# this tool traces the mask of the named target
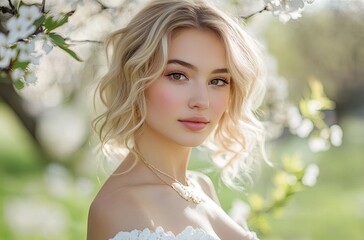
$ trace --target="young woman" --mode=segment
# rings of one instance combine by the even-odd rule
[[[99,87],[101,98],[107,109],[96,121],[95,125],[105,149],[127,149],[128,153],[116,170],[105,183],[90,207],[88,227],[88,240],[119,239],[221,239],[232,240],[257,239],[256,235],[235,223],[221,208],[213,186],[209,178],[201,173],[186,170],[192,148],[209,142],[216,154],[216,163],[221,167],[223,180],[228,184],[234,183],[243,175],[239,173],[249,171],[249,152],[262,141],[263,132],[259,121],[255,118],[254,111],[262,95],[261,63],[254,42],[238,24],[220,11],[203,0],[159,0],[151,2],[133,18],[127,26],[113,33],[109,38],[107,44],[114,46],[109,70],[102,80]]]

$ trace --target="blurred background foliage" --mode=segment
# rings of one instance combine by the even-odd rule
[[[281,239],[310,240],[341,239],[364,240],[364,104],[364,44],[364,1],[316,0],[303,14],[303,18],[283,24],[266,11],[248,19],[248,28],[265,45],[267,54],[273,56],[267,60],[271,76],[275,78],[274,113],[285,110],[287,102],[299,106],[303,99],[311,99],[310,83],[317,81],[323,84],[326,94],[336,105],[336,111],[321,110],[328,127],[338,123],[344,132],[342,145],[325,151],[313,152],[306,137],[297,137],[287,125],[269,127],[274,136],[268,143],[269,156],[275,167],[262,163],[255,176],[254,185],[242,193],[231,191],[222,186],[216,173],[207,172],[216,184],[223,208],[232,214],[246,217],[251,228],[261,233],[262,239],[276,240]],[[37,73],[38,83],[18,92],[12,86],[0,81],[0,239],[85,239],[88,207],[107,175],[103,172],[103,167],[112,167],[99,155],[90,130],[90,120],[94,115],[92,105],[92,91],[97,80],[105,70],[102,48],[99,44],[74,41],[72,47],[85,62],[78,63],[56,48],[41,60]],[[70,24],[59,29],[62,34],[72,40],[100,40],[109,31],[124,24],[143,1],[75,1],[47,1],[49,9],[66,12],[76,8],[77,12],[70,19]],[[246,16],[262,7],[262,2],[244,0],[238,1],[222,1],[225,7],[238,16]],[[313,168],[315,182],[309,187],[299,184],[303,175],[301,164],[308,166],[317,164],[320,170]],[[194,150],[190,168],[197,169],[207,166],[206,153]],[[276,201],[275,208],[265,212],[272,201]],[[6,15],[0,14],[1,22],[5,21]],[[296,182],[290,185],[293,175]],[[2,7],[7,1],[0,1]]]

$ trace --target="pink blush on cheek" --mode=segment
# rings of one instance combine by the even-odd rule
[[[175,111],[182,108],[183,102],[182,96],[184,95],[180,92],[176,91],[173,87],[168,84],[164,83],[162,79],[158,79],[155,83],[150,86],[147,91],[147,97],[148,111],[153,114],[167,114],[172,115],[174,110]]]

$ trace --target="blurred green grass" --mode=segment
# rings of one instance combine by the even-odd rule
[[[320,168],[320,174],[317,184],[311,188],[307,188],[296,195],[284,210],[281,216],[277,219],[271,219],[272,234],[267,239],[271,240],[280,239],[318,240],[333,239],[343,239],[360,240],[364,239],[364,154],[363,143],[353,141],[350,136],[351,126],[347,125],[343,125],[344,133],[347,132],[343,145],[339,148],[334,148],[327,152],[318,154],[306,154],[307,161],[312,162],[316,162]],[[352,119],[346,123],[352,125],[357,120]],[[287,145],[294,144],[286,142]],[[355,131],[362,131],[361,128]]]
[[[328,239],[335,240],[343,239],[360,240],[364,239],[364,146],[362,122],[362,117],[347,117],[342,122],[344,133],[344,144],[339,148],[332,148],[329,152],[314,154],[309,152],[305,140],[288,138],[278,141],[271,150],[273,160],[278,161],[283,155],[292,154],[299,152],[305,161],[317,163],[320,167],[320,174],[317,184],[312,188],[307,188],[293,197],[278,218],[273,216],[268,219],[272,229],[266,240],[280,240],[284,239],[291,240],[324,240]],[[67,199],[59,199],[49,194],[45,185],[43,173],[44,169],[29,136],[24,132],[16,118],[9,109],[0,103],[0,239],[24,239],[24,235],[14,235],[4,217],[4,203],[15,197],[41,200],[60,207],[69,216],[70,221],[67,225],[67,232],[60,237],[41,235],[27,236],[27,239],[85,239],[86,233],[87,210],[94,193],[84,198],[78,198],[77,195]],[[274,169],[262,164],[261,176],[256,179],[254,189],[263,194],[268,194]],[[222,205],[226,211],[230,208],[232,197],[240,196],[244,199],[244,194],[234,192],[221,188],[218,192]],[[205,164],[198,161],[192,161],[190,167],[194,169],[200,169]],[[202,156],[194,153],[193,158],[198,158]],[[29,191],[29,186],[35,188]],[[212,176],[216,180],[217,176]]]

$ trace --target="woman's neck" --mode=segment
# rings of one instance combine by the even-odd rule
[[[186,184],[186,173],[189,159],[191,151],[191,147],[185,147],[177,144],[166,139],[161,137],[157,137],[152,133],[148,131],[144,131],[143,133],[136,138],[136,146],[139,152],[146,161],[153,166],[159,170],[167,174],[176,179],[182,183]]]

